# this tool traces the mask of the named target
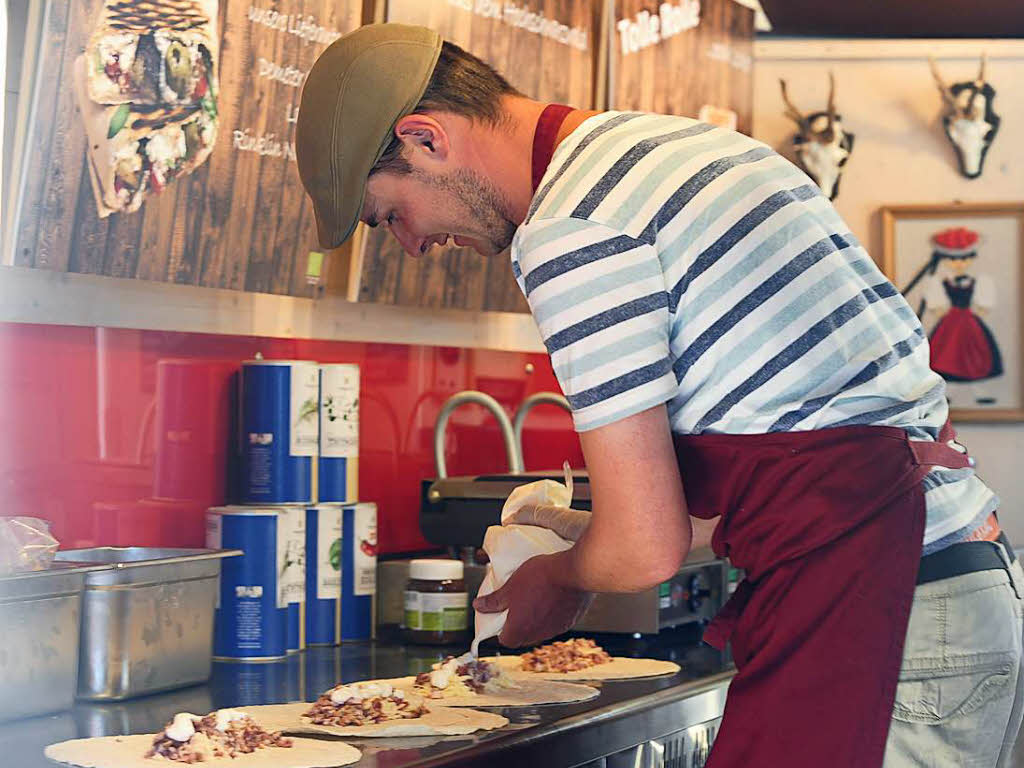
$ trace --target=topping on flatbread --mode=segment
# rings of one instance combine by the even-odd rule
[[[313,724],[328,726],[359,726],[395,720],[418,718],[429,712],[419,697],[410,696],[386,683],[371,682],[338,686],[324,693],[304,714]]]
[[[269,747],[292,748],[292,740],[282,737],[279,732],[269,732],[260,727],[245,713],[234,710],[219,710],[205,716],[199,716],[188,713],[179,713],[165,726],[164,730],[153,738],[152,746],[145,756],[149,758],[164,759],[190,764],[209,761],[214,758],[235,757]]]
[[[506,676],[497,664],[476,659],[469,654],[458,657],[448,657],[443,662],[433,665],[432,672],[419,674],[415,680],[413,691],[427,698],[439,699],[478,695],[485,693],[494,693],[518,687],[516,683]]]
[[[532,672],[549,672],[564,673],[588,669],[597,665],[610,663],[613,658],[591,639],[575,638],[569,640],[555,642],[541,646],[521,656],[521,670]]]

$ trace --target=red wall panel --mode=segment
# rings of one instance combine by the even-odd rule
[[[546,355],[430,346],[282,339],[120,329],[0,323],[0,515],[29,515],[47,518],[64,547],[112,544],[200,546],[204,508],[228,501],[233,465],[233,392],[239,363],[259,352],[265,357],[356,363],[361,365],[360,498],[379,504],[381,552],[392,553],[428,548],[418,528],[420,481],[433,476],[432,431],[440,406],[449,395],[464,389],[479,389],[497,398],[511,417],[522,398],[536,391],[559,390]],[[504,447],[492,417],[481,407],[467,405],[452,414],[446,442],[447,465],[452,475],[505,471]],[[539,406],[528,418],[524,432],[524,452],[528,469],[558,468],[564,459],[581,468],[582,455],[568,415],[555,407]]]

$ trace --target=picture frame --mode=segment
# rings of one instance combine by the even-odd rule
[[[906,298],[924,326],[930,342],[931,366],[946,380],[951,420],[961,422],[1024,422],[1024,202],[982,203],[956,203],[882,206],[883,272]]]

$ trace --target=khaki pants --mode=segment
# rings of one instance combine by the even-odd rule
[[[883,768],[1007,768],[1024,713],[1024,674],[1022,670],[1022,630],[1024,611],[1024,572],[1016,561],[1009,570],[982,571],[921,585],[916,588],[905,644],[904,654]]]

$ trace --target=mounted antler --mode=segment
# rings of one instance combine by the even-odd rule
[[[940,74],[937,64],[933,56],[928,57],[931,70],[937,86],[943,101],[943,106],[947,113],[952,114],[956,113],[956,105],[949,87]]]
[[[853,135],[843,128],[840,116],[837,112],[835,100],[836,85],[833,72],[829,72],[829,88],[827,104],[825,111],[813,111],[805,114],[800,111],[790,98],[786,81],[780,78],[782,97],[786,108],[784,114],[797,124],[799,131],[792,139],[798,162],[816,182],[829,199],[834,199],[838,191],[838,181],[853,146]]]
[[[806,119],[797,107],[793,103],[788,95],[787,85],[785,80],[780,78],[780,83],[782,95],[786,108],[785,114],[795,121],[802,131],[805,132],[810,129]]]
[[[827,105],[827,114],[828,118],[827,127],[825,133],[828,139],[831,140],[833,136],[833,127],[836,119],[835,100],[834,102],[835,90],[835,81],[833,72],[829,71],[829,77],[830,87]]]
[[[983,51],[975,79],[955,82],[951,85],[945,82],[933,57],[929,56],[930,68],[942,99],[942,123],[946,134],[956,150],[961,173],[968,178],[977,178],[981,174],[984,158],[998,130],[1000,119],[993,109],[995,90],[986,79],[987,57]]]

